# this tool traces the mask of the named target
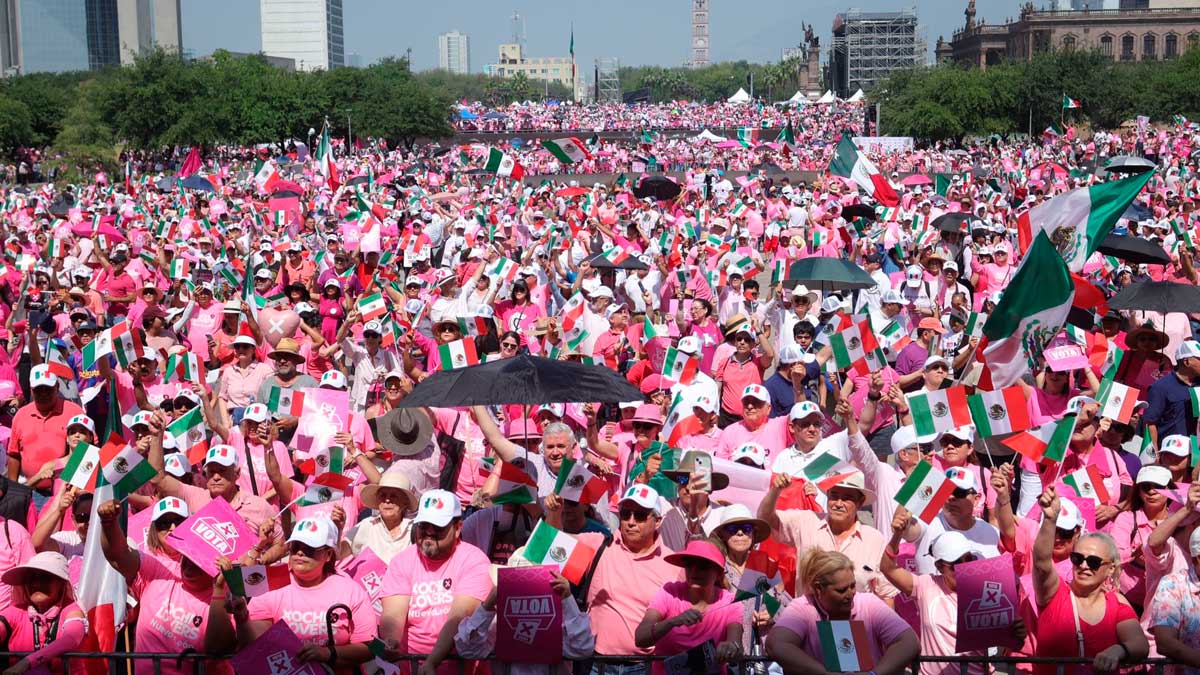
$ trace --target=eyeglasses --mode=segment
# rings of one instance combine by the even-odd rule
[[[418,534],[422,536],[428,535],[439,539],[443,538],[450,529],[452,522],[440,527],[430,523],[419,523],[417,526]]]
[[[500,345],[502,349],[512,350],[516,350],[520,346],[516,343],[508,342],[502,342]]]
[[[754,341],[752,337],[748,335],[737,335],[734,339],[735,342],[744,342],[751,343]]]
[[[731,523],[722,526],[722,530],[724,534],[730,537],[734,536],[738,534],[743,534],[751,537],[755,529],[753,523]]]
[[[743,399],[743,408],[758,408],[762,407],[766,405],[766,403],[757,399],[752,398]]]
[[[398,384],[390,385],[386,386],[386,391],[393,392],[402,391],[402,387]]]
[[[637,522],[645,522],[651,516],[651,511],[627,508],[621,508],[618,513],[620,521],[633,520]]]
[[[1111,564],[1111,561],[1105,560],[1098,556],[1093,555],[1087,556],[1077,552],[1072,552],[1069,556],[1070,561],[1074,567],[1079,567],[1085,564],[1091,571],[1095,571],[1106,565]]]
[[[934,448],[931,443],[922,443],[918,445],[922,454],[934,454]]]
[[[804,418],[802,419],[792,420],[791,424],[801,429],[808,428],[819,428],[822,426],[822,422],[818,420]]]
[[[955,488],[952,493],[952,497],[956,499],[965,499],[973,495],[977,494],[975,490],[971,489]]]
[[[364,332],[363,335],[364,339],[380,339],[381,337],[380,333],[368,332]]]

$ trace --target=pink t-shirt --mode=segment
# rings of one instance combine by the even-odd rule
[[[265,462],[265,446],[256,442],[248,444],[239,429],[230,429],[228,443],[238,451],[239,463],[242,467],[237,479],[237,483],[240,489],[249,494],[256,494],[260,496],[274,489],[267,474]],[[286,445],[278,440],[273,445],[273,453],[282,473],[286,475],[291,475],[291,462]],[[246,466],[252,467],[257,489],[257,493],[252,489],[251,472]],[[249,454],[249,463],[245,458]]]
[[[23,564],[35,555],[35,551],[31,543],[31,537],[27,530],[16,521],[0,519],[0,536],[4,544],[0,547],[0,574]],[[0,611],[11,605],[12,589],[8,584],[0,584]]]
[[[690,626],[682,626],[674,628],[655,644],[654,652],[655,656],[670,656],[683,653],[709,640],[715,644],[724,641],[727,627],[731,624],[740,624],[743,617],[742,603],[732,601],[732,596],[729,591],[721,589],[715,602],[706,609],[700,622]],[[671,582],[664,585],[657,593],[647,608],[657,611],[665,621],[692,608],[692,603],[686,600],[688,582]],[[657,674],[667,673],[662,661],[655,661],[651,672]]]
[[[899,615],[875,595],[856,592],[851,609],[851,620],[863,621],[874,662],[878,662],[890,645],[912,629]],[[821,642],[816,623],[824,618],[814,605],[809,594],[794,599],[777,619],[775,630],[788,630],[799,637],[803,651],[823,663]]]
[[[750,442],[758,443],[774,454],[791,445],[790,433],[787,415],[767,420],[763,425],[752,431],[745,426],[744,422],[738,422],[727,427],[722,431],[716,456],[723,459],[729,459],[733,451],[740,446]]]
[[[432,560],[420,554],[417,546],[406,548],[390,562],[383,583],[381,597],[410,596],[405,635],[400,648],[401,653],[428,654],[435,645],[439,633],[446,622],[455,596],[466,596],[482,602],[491,593],[490,563],[486,555],[476,547],[460,541],[451,555],[443,560]]]
[[[305,587],[293,583],[249,600],[249,619],[274,622],[282,619],[293,630],[303,643],[322,647],[327,645],[326,614],[331,605],[342,602],[351,608],[351,618],[347,620],[344,610],[338,612],[334,625],[334,645],[369,643],[377,633],[378,618],[369,596],[359,583],[348,577],[335,573],[315,586]]]
[[[201,596],[185,589],[182,582],[179,563],[150,553],[142,553],[137,581],[132,589],[143,609],[137,622],[136,641],[139,651],[145,652],[174,654],[190,649],[203,652],[212,591],[210,586]],[[161,661],[163,675],[184,675],[193,671],[193,665],[189,662],[179,669],[171,658]],[[214,659],[206,664],[206,672],[228,674],[234,671],[227,661]],[[139,675],[149,675],[155,672],[153,662],[149,660],[137,660],[133,671]]]
[[[955,592],[949,591],[940,575],[914,575],[912,596],[918,608],[922,629],[919,633],[922,654],[928,656],[954,656],[958,654],[956,650],[957,622],[957,596]],[[951,675],[959,672],[959,664],[927,663],[921,666],[921,675]],[[982,665],[971,665],[968,672],[981,674],[986,671]],[[962,654],[969,656],[983,656],[985,652],[977,651]]]
[[[216,302],[211,302],[207,308],[201,308],[198,304],[194,307],[192,315],[187,325],[187,335],[191,351],[197,354],[201,360],[206,360],[210,357],[207,340],[208,336],[215,334],[223,319],[223,304]]]

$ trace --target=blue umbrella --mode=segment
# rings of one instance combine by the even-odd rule
[[[468,110],[462,109],[458,112],[460,119],[467,120],[474,120],[478,118],[478,116]]]
[[[194,174],[184,179],[181,184],[182,188],[211,192],[215,192],[215,187],[209,180],[197,174]]]

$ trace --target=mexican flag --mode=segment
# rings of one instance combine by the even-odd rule
[[[317,505],[340,500],[344,497],[345,491],[353,483],[353,479],[341,474],[339,467],[338,471],[327,471],[316,476],[308,486],[298,503],[302,506]]]
[[[968,404],[977,433],[978,438],[988,438],[992,436],[1026,430],[1032,426],[1025,393],[1021,386],[1013,386],[989,392],[982,392],[968,396]]]
[[[964,329],[964,335],[967,339],[975,337],[982,337],[983,333],[983,329],[986,324],[989,315],[985,313],[971,312],[968,317]]]
[[[85,543],[77,602],[87,615],[89,634],[96,636],[97,651],[110,652],[114,651],[116,640],[116,627],[125,623],[127,587],[124,576],[109,564],[101,548],[101,537],[88,537]],[[108,484],[103,476],[98,476],[89,523],[89,532],[101,532],[102,525],[97,510],[100,505],[117,498],[112,485]]]
[[[478,364],[480,361],[475,346],[474,338],[462,338],[457,340],[440,345],[438,349],[439,362],[441,370],[449,370]]]
[[[342,474],[345,467],[345,449],[339,445],[315,450],[310,458],[300,463],[298,467],[301,473],[306,475],[321,476],[327,473],[338,475]]]
[[[1063,96],[1062,107],[1064,109],[1078,109],[1082,107],[1080,102],[1065,95]]]
[[[498,481],[499,485],[496,493],[491,500],[493,504],[517,504],[532,503],[536,501],[538,489],[536,481],[522,469],[510,463],[502,462],[498,474]]]
[[[178,354],[174,354],[168,357],[165,372],[164,382],[178,382],[183,383],[204,382],[206,378],[205,372],[198,356],[190,351]]]
[[[743,127],[737,129],[737,141],[744,147],[751,147],[758,142],[759,129],[754,127]]]
[[[1063,478],[1063,482],[1074,491],[1079,498],[1092,498],[1097,505],[1106,504],[1109,498],[1106,487],[1103,482],[1103,477],[1098,467],[1091,465],[1071,473]]]
[[[1000,302],[990,315],[984,327],[984,335],[988,343],[983,352],[994,388],[1002,388],[1016,384],[1021,376],[1033,368],[1045,345],[1057,335],[1065,323],[1075,295],[1075,288],[1066,264],[1056,251],[1045,233],[1039,233],[1003,294]]]
[[[899,198],[886,179],[869,159],[861,155],[848,134],[843,134],[837,145],[836,153],[828,167],[828,173],[851,180],[877,202],[887,207],[899,206]]]
[[[837,370],[850,370],[862,377],[883,369],[887,365],[885,356],[870,327],[869,321],[863,321],[830,336],[830,344]]]
[[[731,267],[737,272],[743,275],[743,277],[752,274],[757,267],[756,264],[752,258],[747,256],[731,263]]]
[[[484,168],[488,171],[495,173],[500,176],[506,176],[516,180],[522,179],[524,172],[524,168],[511,156],[495,148],[490,148],[488,159]]]
[[[965,386],[957,386],[930,392],[922,392],[906,394],[916,431],[919,436],[932,436],[947,430],[971,424],[971,413]]]
[[[387,306],[381,293],[376,292],[358,299],[357,304],[360,314],[364,323],[380,317],[387,313]]]
[[[591,154],[583,143],[579,139],[572,137],[568,138],[542,141],[542,146],[559,160],[565,164],[570,164],[591,158]]]
[[[793,150],[795,143],[794,129],[791,121],[789,120],[787,124],[780,131],[776,139],[776,142],[782,144],[786,150]]]
[[[703,425],[694,412],[694,407],[690,405],[684,405],[681,398],[678,394],[664,423],[662,437],[666,438],[669,445],[676,446],[683,437],[700,433],[703,429]]]
[[[1043,459],[1059,462],[1064,458],[1077,419],[1075,415],[1066,415],[1058,421],[1047,423],[1040,426],[1014,435],[1001,441],[1001,443],[1035,462],[1039,462]]]
[[[667,335],[668,330],[666,325],[658,326],[654,325],[649,316],[645,315],[642,321],[642,334],[641,341],[643,345],[649,343],[650,341],[659,337]]]
[[[539,521],[530,536],[523,554],[526,559],[538,565],[553,565],[559,567],[561,575],[573,583],[579,584],[597,552],[575,538],[547,524],[543,521]]]
[[[857,472],[857,468],[838,457],[831,452],[826,451],[819,454],[807,463],[801,470],[807,480],[816,484],[824,492],[845,478]]]
[[[1147,184],[1155,172],[1149,171],[1119,180],[1101,183],[1076,189],[1056,196],[1021,214],[1018,220],[1018,234],[1021,251],[1029,250],[1039,232],[1045,232],[1072,272],[1081,272],[1086,262],[1102,241],[1112,230],[1117,221]]]
[[[175,449],[187,456],[190,463],[195,464],[201,462],[208,450],[208,442],[207,429],[201,409],[198,405],[173,421],[166,427],[166,431],[175,439]]]
[[[1097,399],[1100,403],[1100,409],[1098,415],[1102,417],[1107,417],[1117,422],[1128,423],[1138,401],[1140,390],[1109,380],[1103,380],[1097,395]]]
[[[615,245],[603,251],[600,256],[608,261],[614,266],[618,265],[630,257],[630,255],[626,249],[619,245]]]
[[[585,463],[571,459],[564,459],[560,468],[554,491],[564,499],[585,504],[596,504],[608,488],[607,482],[593,473]]]
[[[871,649],[871,639],[864,622],[859,620],[817,621],[817,627],[825,668],[831,672],[864,672],[873,671],[874,661]]]
[[[282,563],[268,566],[260,565],[243,566],[239,565],[223,572],[229,592],[242,597],[257,597],[269,591],[288,586],[291,582],[290,572],[287,563]]]
[[[669,347],[665,355],[662,376],[685,385],[691,384],[699,368],[699,358],[680,351],[673,347]]]
[[[76,445],[67,459],[67,463],[63,468],[60,475],[61,480],[69,485],[74,486],[85,492],[93,492],[95,487],[97,471],[100,463],[100,448],[82,441]]]
[[[281,179],[276,164],[273,159],[266,159],[258,169],[255,175],[254,180],[257,187],[260,192],[269,193],[277,182]]]
[[[515,277],[519,269],[519,264],[510,259],[501,256],[492,266],[487,269],[487,273],[491,276],[510,281]]]
[[[123,499],[156,476],[157,472],[147,459],[138,452],[136,448],[127,445],[122,448],[110,459],[101,466],[101,470],[105,483],[111,487],[115,499]]]
[[[270,385],[269,395],[265,403],[272,413],[290,417],[300,417],[304,411],[305,391],[274,385]]]
[[[929,525],[936,516],[954,491],[954,485],[942,472],[937,470],[927,461],[921,460],[911,473],[895,496],[895,501],[906,508],[914,516]]]
[[[339,172],[334,157],[333,150],[330,138],[328,124],[326,124],[322,132],[316,154],[316,158],[318,162],[318,170],[325,178],[331,189],[336,190],[340,185]]]

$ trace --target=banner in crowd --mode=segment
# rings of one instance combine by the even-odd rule
[[[884,154],[898,152],[909,152],[913,150],[915,140],[911,137],[875,136],[857,136],[852,138],[853,143],[859,148],[870,154]]]
[[[993,647],[1019,648],[1022,644],[1013,638],[1012,627],[1017,617],[1018,598],[1016,581],[1011,553],[998,557],[957,564],[954,568],[958,601],[956,652],[968,652]]]
[[[298,662],[298,654],[302,647],[301,641],[283,620],[279,620],[251,644],[238,652],[230,661],[234,671],[241,675],[321,675],[327,672],[322,665]]]
[[[234,562],[250,550],[258,540],[258,536],[239,514],[235,512],[224,498],[217,497],[177,526],[167,537],[171,544],[180,554],[184,555],[211,576],[221,573],[215,562],[221,555]]]
[[[551,571],[555,568],[548,566],[500,568],[497,575],[497,594],[496,655],[498,660],[511,662],[557,664],[562,660],[563,624],[562,598],[551,588]]]

